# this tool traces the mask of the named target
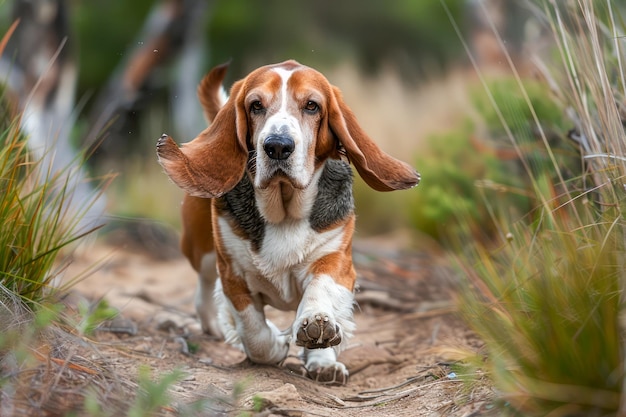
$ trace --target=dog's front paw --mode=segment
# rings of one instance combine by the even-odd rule
[[[340,362],[336,361],[336,353],[330,348],[326,349],[317,349],[306,353],[306,360],[305,367],[310,378],[321,383],[331,385],[345,385],[348,381],[349,373],[344,364]]]
[[[317,313],[301,320],[296,335],[296,345],[311,349],[317,349],[326,348],[338,345],[342,341],[341,330],[339,326],[328,314],[322,313]]]

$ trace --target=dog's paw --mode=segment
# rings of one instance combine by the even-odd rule
[[[296,345],[311,349],[317,349],[326,348],[338,345],[342,340],[341,330],[339,326],[328,314],[322,313],[318,313],[312,315],[307,318],[301,319],[296,335]]]
[[[344,364],[335,360],[335,354],[331,349],[327,349],[332,352],[326,352],[323,350],[317,350],[313,352],[325,353],[321,355],[316,355],[309,351],[309,353],[305,366],[308,376],[312,379],[323,384],[334,385],[345,385],[348,381],[349,373]]]

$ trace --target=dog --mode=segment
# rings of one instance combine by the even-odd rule
[[[365,182],[374,190],[387,191],[412,188],[420,182],[420,175],[409,165],[384,153],[360,127],[354,114],[344,102],[341,92],[316,70],[290,60],[282,63],[260,67],[233,85],[227,97],[222,87],[227,65],[218,66],[207,74],[198,86],[198,96],[210,125],[194,139],[180,147],[166,134],[157,143],[158,160],[168,177],[186,193],[182,206],[182,250],[199,276],[196,309],[204,331],[224,337],[227,342],[240,347],[252,362],[263,364],[280,364],[287,357],[291,339],[302,348],[302,358],[309,377],[323,383],[346,384],[349,373],[345,366],[336,359],[354,330],[353,311],[356,274],[353,264],[351,248],[355,222],[351,162]],[[282,332],[264,316],[265,304],[286,311],[296,311],[296,317],[291,329]]]

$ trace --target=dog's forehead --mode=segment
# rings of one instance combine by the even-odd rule
[[[286,87],[290,91],[297,92],[308,89],[327,90],[328,82],[322,74],[311,68],[300,64],[295,61],[286,61],[282,63],[262,67],[252,72],[247,78],[248,90],[259,88],[266,89],[270,92],[276,92],[280,91]]]

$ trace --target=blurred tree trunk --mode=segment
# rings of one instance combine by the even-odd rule
[[[209,2],[202,0],[161,0],[155,4],[133,44],[135,47],[119,65],[97,98],[89,116],[90,130],[85,140],[85,144],[90,147],[99,146],[97,160],[113,158],[117,159],[141,143],[140,139],[128,134],[127,126],[142,107],[142,102],[153,95],[154,91],[169,84],[174,118],[179,133],[193,137],[202,129],[202,114],[197,104],[196,89],[201,77],[202,58],[204,53],[203,30]],[[174,76],[173,80],[164,69],[166,65],[177,66],[176,71],[168,71]]]

